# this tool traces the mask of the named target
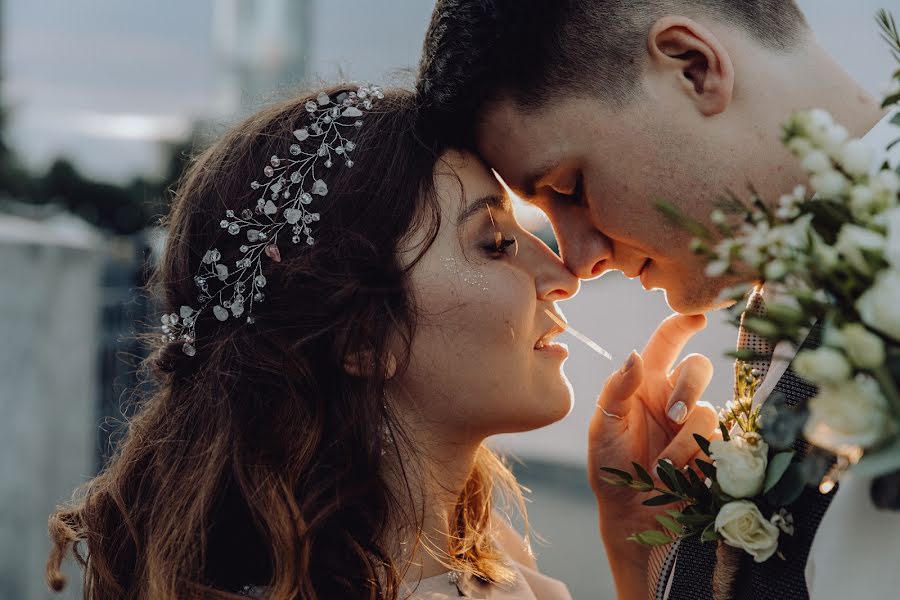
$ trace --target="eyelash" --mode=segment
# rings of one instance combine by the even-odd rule
[[[565,194],[557,194],[562,198],[574,202],[579,205],[584,203],[584,182],[583,175],[580,171],[577,176],[575,187],[571,193]]]
[[[483,246],[484,250],[489,254],[498,254],[503,255],[507,254],[508,248],[517,244],[517,239],[514,237],[510,238],[502,238],[499,240]]]

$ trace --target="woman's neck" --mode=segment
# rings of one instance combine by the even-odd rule
[[[426,448],[428,453],[414,453],[398,448],[398,453],[404,462],[403,469],[391,468],[389,481],[394,497],[405,501],[404,514],[412,516],[418,522],[388,529],[398,532],[396,542],[391,545],[397,548],[395,555],[398,569],[403,576],[404,581],[413,582],[447,572],[448,568],[439,558],[446,556],[450,538],[450,523],[460,496],[472,472],[480,441],[461,442],[418,426],[406,430],[415,432],[412,442],[419,449]]]

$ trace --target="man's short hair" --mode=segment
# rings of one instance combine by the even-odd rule
[[[639,93],[643,56],[646,52],[646,36],[655,20],[667,14],[703,15],[743,28],[768,49],[788,51],[798,43],[808,25],[794,0],[438,0],[427,32],[419,72],[418,89],[428,109],[429,119],[438,122],[445,134],[457,137],[456,144],[471,146],[478,115],[485,106],[502,95],[510,97],[524,108],[537,108],[561,93],[591,95],[617,106],[625,105]]]

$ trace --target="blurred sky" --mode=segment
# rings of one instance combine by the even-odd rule
[[[122,179],[160,167],[159,140],[182,137],[195,117],[227,119],[215,113],[215,59],[213,49],[213,0],[154,0],[150,2],[124,2],[117,0],[3,0],[3,95],[12,110],[11,139],[28,163],[40,167],[59,154],[67,155],[89,174],[105,178]],[[328,80],[340,75],[381,82],[410,80],[396,73],[415,65],[433,3],[424,0],[290,0],[314,3],[309,74]],[[891,66],[885,47],[877,39],[873,15],[880,6],[900,11],[900,0],[800,0],[815,31],[840,62],[874,93],[885,80]]]

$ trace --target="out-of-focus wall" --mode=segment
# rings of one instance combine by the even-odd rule
[[[0,599],[36,600],[50,597],[43,576],[47,555],[47,519],[57,502],[65,499],[94,470],[98,385],[97,375],[99,312],[99,279],[103,256],[100,238],[81,221],[64,217],[42,222],[0,215],[0,423]],[[77,576],[69,578],[73,584],[63,598],[80,598]]]

